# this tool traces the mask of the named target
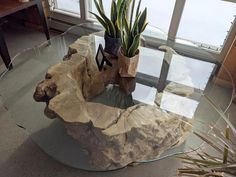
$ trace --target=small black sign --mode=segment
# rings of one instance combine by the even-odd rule
[[[112,63],[107,59],[105,55],[104,50],[101,44],[99,44],[99,45],[96,56],[96,61],[99,71],[101,71],[105,68],[104,67],[105,64],[111,67],[112,67]]]

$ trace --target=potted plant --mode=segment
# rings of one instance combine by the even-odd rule
[[[211,99],[205,96],[205,97],[208,102],[218,113],[225,122],[226,126],[225,133],[220,129],[215,126],[209,125],[209,130],[212,130],[208,133],[197,131],[192,132],[205,143],[205,147],[212,148],[207,150],[201,147],[196,151],[190,154],[185,154],[180,156],[184,164],[184,168],[178,168],[178,177],[185,177],[189,176],[193,177],[195,176],[208,177],[231,177],[236,176],[236,146],[235,142],[236,138],[236,127],[230,122],[228,118],[220,108],[215,105]]]
[[[122,2],[120,11],[120,15],[118,15],[118,19],[120,19],[121,33],[121,46],[119,52],[118,50],[119,73],[121,77],[135,77],[139,59],[139,47],[141,34],[145,29],[147,25],[148,24],[146,20],[147,16],[147,9],[146,7],[144,11],[140,11],[141,0],[139,0],[136,10],[136,12],[134,15],[136,0],[131,0],[131,12],[129,18],[127,13],[126,12],[128,5],[129,2],[125,1]]]
[[[111,6],[110,19],[106,16],[104,9],[102,0],[94,0],[95,5],[99,15],[96,14],[92,12],[89,12],[94,15],[101,25],[104,27],[105,31],[104,40],[105,38],[105,47],[104,51],[112,55],[116,56],[121,44],[120,34],[120,30],[118,26],[118,14],[120,14],[120,6],[122,1],[125,1],[123,0],[118,0],[117,2],[114,0],[112,0]]]

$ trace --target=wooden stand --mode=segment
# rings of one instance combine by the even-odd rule
[[[31,0],[28,2],[23,3],[18,1],[19,0],[1,0],[0,11],[0,23],[1,23],[1,19],[7,16],[15,13],[28,8],[31,7],[36,7],[40,18],[40,21],[43,27],[44,32],[48,41],[50,38],[49,29],[48,31],[47,22],[45,16],[44,11],[41,0]],[[11,62],[8,51],[7,46],[4,39],[3,33],[4,32],[0,31],[0,51],[2,57],[5,64],[8,69],[8,67],[12,68],[12,65],[9,65]],[[1,31],[1,24],[0,25],[0,29]]]

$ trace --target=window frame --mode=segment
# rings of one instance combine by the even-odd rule
[[[173,12],[169,29],[168,33],[168,37],[167,41],[160,39],[152,37],[146,36],[148,45],[151,47],[158,47],[161,45],[166,44],[174,49],[179,53],[183,55],[215,63],[221,63],[226,57],[227,53],[231,46],[236,35],[236,16],[227,36],[224,44],[221,51],[219,52],[198,47],[191,46],[175,42],[176,40],[178,30],[186,1],[187,0],[176,0]],[[92,0],[80,0],[80,15],[67,12],[57,9],[51,9],[51,18],[52,20],[49,26],[63,31],[72,25],[89,22],[95,22],[96,20],[90,17],[88,11],[91,6]],[[223,0],[226,1],[236,3],[236,0]],[[51,0],[57,5],[56,0]]]

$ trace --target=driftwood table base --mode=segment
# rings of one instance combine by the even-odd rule
[[[131,105],[126,108],[121,108],[92,101],[107,89],[108,84],[120,84],[123,88],[127,88],[125,92],[131,92],[133,88],[129,85],[134,81],[126,81],[119,78],[118,71],[117,60],[110,58],[113,67],[108,67],[102,72],[98,71],[94,57],[94,41],[93,36],[85,36],[79,39],[70,46],[67,58],[49,69],[46,75],[45,80],[38,84],[34,96],[36,101],[46,102],[45,114],[50,118],[58,118],[63,121],[68,134],[78,141],[85,152],[89,156],[90,164],[100,170],[108,170],[120,168],[132,163],[156,158],[165,151],[183,142],[191,129],[190,123],[182,117],[164,111],[159,108],[158,104],[152,106],[144,104]],[[157,104],[160,96],[157,95]],[[118,100],[119,95],[115,95],[117,99]]]

